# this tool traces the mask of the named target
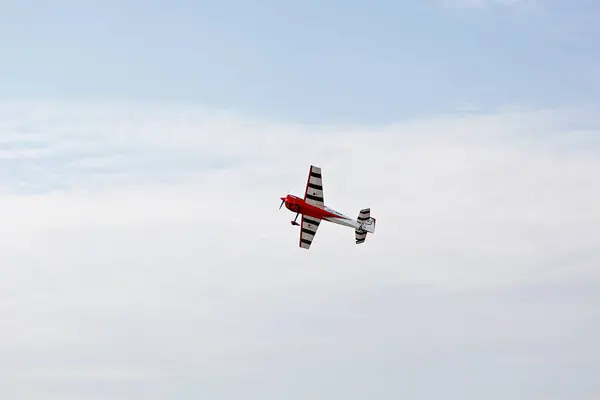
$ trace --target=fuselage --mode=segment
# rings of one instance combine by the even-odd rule
[[[285,207],[292,212],[307,216],[324,220],[337,224],[351,227],[356,229],[360,227],[360,223],[358,221],[348,217],[337,211],[325,206],[322,208],[305,202],[305,200],[296,196],[288,194],[286,197],[282,197],[281,200],[285,201]]]

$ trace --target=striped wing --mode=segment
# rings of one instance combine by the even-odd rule
[[[324,207],[324,201],[322,181],[321,168],[311,165],[307,182],[304,199],[306,203],[322,208]]]
[[[299,247],[309,249],[315,236],[321,220],[316,218],[302,215],[300,237]]]

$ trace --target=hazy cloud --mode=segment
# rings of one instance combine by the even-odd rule
[[[437,0],[440,5],[448,7],[465,8],[480,8],[478,9],[493,7],[500,7],[523,8],[529,8],[536,5],[538,1],[536,0]]]
[[[600,276],[599,123],[597,110],[507,110],[492,114],[445,115],[382,126],[291,126],[188,107],[22,104],[2,104],[0,124],[0,209],[4,210],[0,233],[0,392],[7,398],[42,399],[209,398],[213,399],[396,398],[588,399],[599,395]],[[352,216],[368,205],[378,220],[377,232],[363,246],[355,246],[351,229],[323,224],[309,252],[297,248],[298,230],[289,224],[293,214],[277,210],[281,194],[302,193],[310,163],[323,167],[326,204]]]

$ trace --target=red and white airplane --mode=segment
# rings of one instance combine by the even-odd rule
[[[356,244],[364,243],[366,239],[367,233],[374,233],[375,229],[376,219],[370,216],[370,208],[361,209],[356,220],[350,218],[324,205],[322,177],[321,168],[311,165],[303,199],[289,194],[285,197],[281,197],[282,202],[279,209],[285,204],[286,208],[291,211],[296,213],[296,217],[291,223],[296,226],[301,226],[299,246],[305,249],[309,249],[311,245],[321,221],[326,221],[345,226],[350,227],[355,229],[355,234]],[[300,214],[303,214],[300,225],[296,221]]]

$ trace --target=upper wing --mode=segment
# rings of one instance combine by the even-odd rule
[[[321,168],[311,165],[307,182],[304,199],[306,203],[314,205],[323,208],[324,206],[324,201],[322,181]]]
[[[300,237],[299,247],[309,249],[315,236],[321,220],[316,218],[302,215]]]

